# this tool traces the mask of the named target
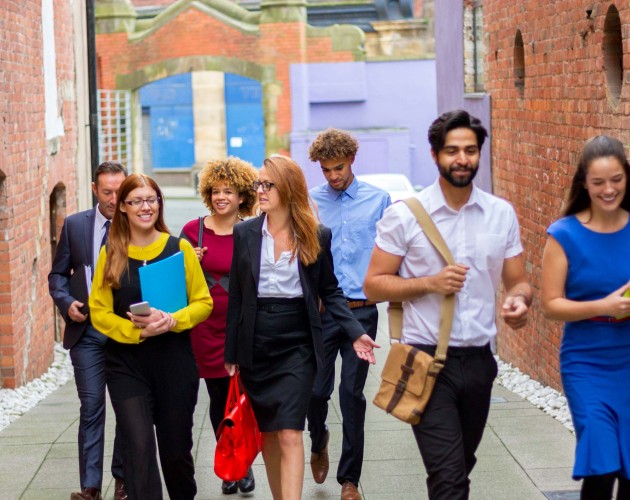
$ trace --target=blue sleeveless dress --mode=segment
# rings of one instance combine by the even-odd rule
[[[630,478],[630,321],[623,322],[577,321],[565,323],[560,355],[560,366],[562,381],[576,431],[577,440],[573,478],[611,473],[618,473],[625,478]],[[616,233],[597,233],[586,228],[572,215],[554,222],[547,231],[563,248],[568,260],[568,270],[565,288],[566,298],[577,301],[589,301],[603,298],[630,280],[630,223]]]

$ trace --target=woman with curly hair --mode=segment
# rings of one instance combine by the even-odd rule
[[[274,499],[299,500],[302,496],[304,472],[304,449],[302,436],[316,369],[324,366],[324,350],[322,328],[318,299],[346,333],[354,340],[353,347],[358,357],[374,364],[373,348],[377,347],[352,314],[333,271],[330,229],[319,225],[312,211],[305,178],[299,166],[291,158],[276,155],[265,159],[254,186],[263,215],[241,223],[234,228],[234,249],[230,277],[225,354],[226,369],[229,375],[240,369],[242,382],[249,396],[262,436],[262,452],[270,488]]]
[[[228,296],[229,273],[231,265],[233,245],[233,227],[244,218],[253,215],[256,204],[256,196],[251,186],[258,176],[256,169],[249,163],[233,156],[227,159],[209,162],[200,174],[199,193],[211,214],[188,222],[182,230],[181,237],[187,239],[193,246],[200,262],[214,302],[214,310],[210,317],[193,329],[191,337],[193,350],[199,370],[199,374],[205,381],[210,399],[210,418],[215,434],[224,415],[229,385],[229,377],[224,367],[225,330]],[[243,493],[252,492],[256,486],[251,468],[246,477],[238,481],[222,481],[222,494],[235,494],[239,488]],[[202,237],[199,242],[200,228]]]

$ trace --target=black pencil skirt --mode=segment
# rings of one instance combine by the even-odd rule
[[[254,341],[254,351],[253,366],[252,370],[241,368],[241,377],[244,387],[248,394],[261,432],[272,432],[284,429],[304,430],[307,411],[316,369],[316,365],[312,337],[305,304],[303,299],[259,298]]]

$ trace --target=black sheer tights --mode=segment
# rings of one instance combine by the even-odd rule
[[[618,481],[617,500],[630,500],[630,479],[623,478],[614,474],[607,474],[605,475],[600,475],[588,476],[583,479],[581,491],[580,500],[609,500],[612,498],[615,479]]]

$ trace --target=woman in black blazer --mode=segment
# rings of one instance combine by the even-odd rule
[[[353,340],[355,351],[360,358],[374,364],[373,348],[378,347],[363,330],[350,311],[333,271],[333,263],[330,249],[331,233],[327,227],[319,226],[311,208],[306,182],[300,167],[289,158],[275,155],[266,159],[254,186],[263,215],[243,222],[234,227],[234,249],[230,276],[225,353],[226,370],[232,375],[238,367],[263,436],[263,456],[270,486],[274,499],[297,500],[301,498],[304,473],[304,451],[302,437],[315,371],[324,361],[319,299]]]

